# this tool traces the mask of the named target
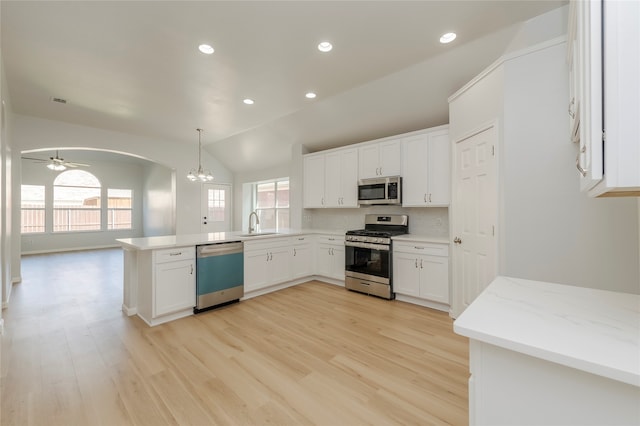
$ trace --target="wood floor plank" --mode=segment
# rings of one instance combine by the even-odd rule
[[[0,425],[152,425],[402,425],[467,424],[468,341],[452,332],[452,320],[445,313],[402,302],[374,298],[316,281],[303,284],[151,328],[137,317],[127,317],[119,310],[122,302],[122,255],[119,249],[27,257],[23,260],[23,282],[15,286],[10,306],[4,311],[5,331],[2,342]]]

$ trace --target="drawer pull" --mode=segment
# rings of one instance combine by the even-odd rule
[[[170,253],[170,256],[178,256],[182,255],[182,252],[173,252],[175,253]]]
[[[425,249],[425,247],[418,246],[414,246],[415,249],[419,249],[420,250]]]

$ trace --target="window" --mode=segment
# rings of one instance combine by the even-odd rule
[[[53,192],[53,232],[66,232],[96,230],[101,230],[101,185],[97,178],[89,172],[78,170],[70,170],[59,174],[54,181]]]
[[[211,189],[211,188],[207,190],[207,210],[208,214],[206,216],[210,221],[217,222],[225,222],[225,208],[226,204],[225,197],[225,189]]]
[[[45,232],[45,187],[42,185],[21,185],[21,233],[41,233]]]
[[[289,178],[284,179],[258,183],[255,186],[255,210],[259,218],[261,229],[281,229],[289,227]]]
[[[107,191],[108,204],[107,209],[107,229],[111,230],[122,229],[132,229],[132,190],[128,189],[113,189],[109,188]]]

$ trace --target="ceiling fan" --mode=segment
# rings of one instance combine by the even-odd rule
[[[46,167],[52,170],[57,171],[62,171],[69,167],[73,168],[80,167],[91,167],[88,164],[66,161],[59,156],[58,150],[56,150],[55,158],[50,156],[48,160],[39,158],[27,157],[22,157],[20,158],[25,159],[43,163],[48,163]]]

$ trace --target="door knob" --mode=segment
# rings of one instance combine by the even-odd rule
[[[455,237],[453,242],[456,244],[461,244],[462,242],[462,241],[459,237]]]

